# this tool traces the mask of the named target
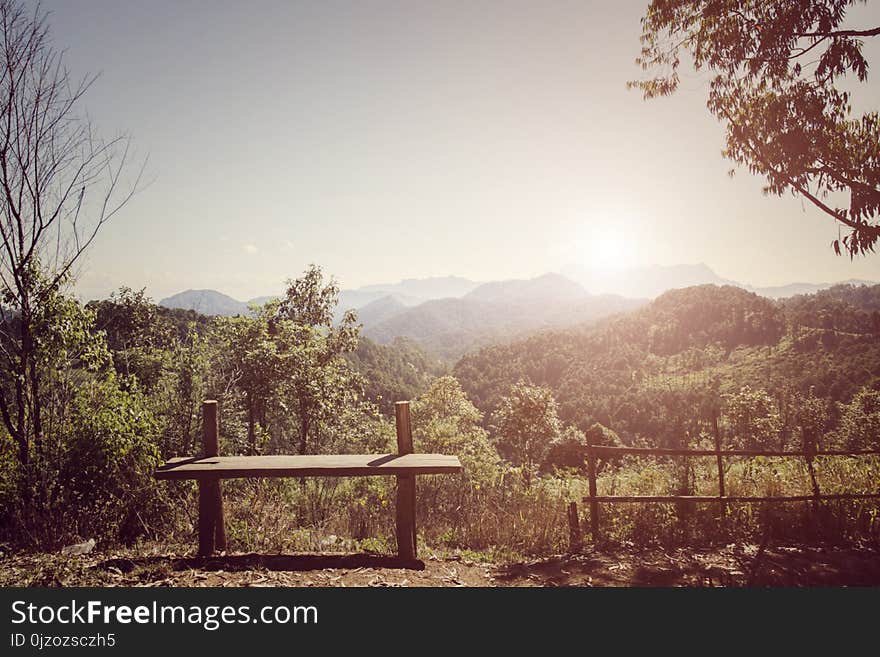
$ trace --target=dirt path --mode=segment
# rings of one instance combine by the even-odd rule
[[[235,554],[206,559],[160,555],[141,556],[128,552],[108,554],[96,553],[78,556],[40,553],[10,555],[0,561],[0,586],[221,586],[361,587],[490,586],[490,566],[460,559],[428,559],[414,567],[406,567],[394,558],[370,555],[277,555]]]
[[[0,559],[0,586],[233,586],[354,587],[375,586],[388,587],[587,586],[880,586],[880,552],[872,549],[842,549],[796,546],[774,546],[762,551],[755,545],[733,545],[715,549],[647,550],[620,550],[551,557],[516,563],[493,565],[454,557],[426,559],[419,568],[404,567],[394,558],[371,555],[278,555],[232,554],[205,560],[164,554],[143,555],[131,552],[97,553],[75,556],[41,553],[5,554]]]
[[[843,549],[796,546],[769,547],[763,551],[756,545],[730,545],[723,548],[637,551],[623,550],[556,557],[495,567],[493,575],[496,586],[621,586],[686,587],[801,586],[880,586],[880,551],[865,549]]]

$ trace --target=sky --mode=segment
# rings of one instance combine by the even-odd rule
[[[310,263],[318,263],[344,287],[432,276],[457,275],[479,280],[533,277],[572,264],[612,268],[704,262],[725,278],[758,286],[863,278],[880,281],[880,255],[853,260],[834,255],[829,243],[839,235],[835,221],[794,197],[763,197],[760,180],[741,170],[732,180],[721,153],[723,129],[706,110],[706,79],[687,70],[674,97],[647,102],[624,85],[638,76],[639,21],[648,1],[339,1],[45,0],[55,46],[64,49],[72,75],[101,74],[81,103],[102,135],[129,133],[138,157],[148,157],[147,185],[101,232],[81,268],[76,291],[86,298],[102,297],[123,284],[160,298],[188,288],[215,288],[241,300],[277,292]],[[859,107],[880,108],[880,83],[873,78],[857,89]],[[854,19],[880,24],[877,5],[861,8]],[[869,63],[880,58],[880,43],[865,46]]]

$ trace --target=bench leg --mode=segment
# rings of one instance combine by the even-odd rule
[[[215,550],[224,551],[227,549],[227,542],[225,528],[225,524],[221,485],[219,479],[215,484],[215,488],[214,492],[215,498]]]
[[[203,556],[210,556],[214,553],[215,539],[215,523],[216,515],[214,511],[214,497],[211,493],[211,486],[209,481],[200,479],[198,482],[199,500],[199,515],[198,519],[199,541],[198,555]]]
[[[416,559],[417,555],[415,515],[415,476],[397,476],[396,521],[396,532],[398,548],[398,557],[402,560],[408,561]]]
[[[199,491],[199,556],[211,556],[216,549],[226,550],[226,538],[220,482],[216,479],[200,479],[198,483]]]

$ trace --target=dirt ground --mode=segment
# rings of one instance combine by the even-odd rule
[[[252,586],[333,587],[370,586],[393,587],[578,586],[731,587],[754,586],[880,586],[880,552],[874,549],[779,546],[731,545],[712,549],[586,551],[582,553],[504,564],[484,563],[457,556],[429,557],[423,561],[404,564],[393,558],[366,554],[345,555],[327,554],[274,555],[232,554],[203,559],[156,553],[144,555],[132,551],[75,555],[56,553],[15,553],[0,549],[0,586]]]

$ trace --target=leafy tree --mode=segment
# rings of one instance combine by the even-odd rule
[[[865,387],[860,390],[848,404],[840,404],[841,415],[838,432],[838,436],[845,447],[853,449],[880,449],[880,391]]]
[[[874,251],[880,229],[875,217],[880,209],[880,117],[875,110],[853,117],[850,92],[841,88],[840,80],[849,74],[866,83],[869,65],[862,52],[863,39],[880,36],[880,26],[847,26],[847,12],[858,0],[785,0],[758,3],[751,0],[652,0],[642,21],[641,54],[636,61],[645,70],[657,71],[655,77],[628,83],[641,90],[646,99],[668,95],[678,89],[680,64],[686,56],[697,70],[711,70],[707,107],[726,127],[724,156],[766,180],[765,193],[798,195],[837,221],[850,234],[831,242],[838,255],[844,249],[852,256]],[[838,207],[828,196],[848,196],[848,204]]]
[[[499,449],[508,458],[514,463],[522,466],[524,479],[527,487],[531,484],[532,476],[537,468],[543,461],[553,441],[558,439],[561,429],[557,404],[550,390],[544,387],[532,386],[521,380],[511,388],[507,396],[503,397],[499,407],[493,417]]]
[[[320,451],[322,442],[321,425],[331,421],[335,410],[351,397],[358,394],[361,384],[360,379],[343,358],[345,354],[352,352],[357,348],[360,327],[356,323],[356,313],[347,311],[339,322],[334,325],[334,315],[338,301],[339,287],[333,279],[325,282],[321,268],[312,264],[301,278],[289,280],[285,294],[278,304],[269,326],[270,333],[286,342],[292,348],[283,350],[285,394],[292,402],[299,419],[298,452],[304,454],[308,453],[310,436],[313,443],[313,451]]]
[[[417,508],[428,513],[424,525],[430,526],[440,522],[446,522],[457,531],[467,524],[467,518],[486,503],[480,497],[491,490],[499,472],[499,456],[489,439],[488,433],[481,425],[482,414],[472,404],[454,377],[444,376],[434,380],[427,391],[412,403],[413,442],[416,452],[455,454],[461,461],[463,468],[461,475],[451,477],[423,478],[418,485],[417,493],[419,497]]]
[[[158,433],[161,437],[159,445],[162,455],[166,457],[197,454],[201,431],[201,402],[210,396],[208,392],[213,373],[210,356],[210,334],[202,334],[192,325],[186,337],[174,341],[170,347],[162,352],[163,369],[157,382],[149,391],[149,399],[158,424]]]
[[[242,394],[247,420],[247,449],[252,455],[258,452],[258,433],[264,433],[268,427],[268,413],[270,406],[277,396],[282,376],[281,356],[278,344],[280,340],[276,330],[274,335],[270,334],[270,320],[274,318],[274,305],[268,304],[253,317],[247,316],[218,320],[218,328],[214,334],[217,344],[222,346],[219,352],[215,354],[218,369],[229,371],[229,380],[235,381],[235,386]]]
[[[212,329],[211,320],[192,311],[159,307],[141,290],[137,291],[122,286],[107,299],[88,303],[87,308],[95,313],[95,331],[100,331],[106,338],[120,386],[145,393],[157,423],[158,446],[163,457],[193,454],[197,447],[200,422],[200,403],[206,396],[213,370],[209,361],[209,334]]]
[[[102,335],[92,332],[94,316],[77,302],[53,289],[43,289],[42,302],[31,310],[30,324],[33,338],[30,347],[29,381],[39,384],[30,388],[30,395],[22,395],[30,411],[22,421],[21,412],[16,419],[19,425],[27,426],[27,418],[34,421],[32,439],[23,446],[17,434],[9,433],[19,446],[18,460],[24,482],[33,474],[38,473],[45,456],[55,448],[51,443],[67,402],[71,399],[81,379],[89,374],[106,368],[110,358]],[[11,319],[6,325],[6,333],[0,343],[3,352],[7,354],[15,349],[17,341],[8,334],[20,332],[22,320]],[[35,271],[33,280],[41,284],[45,279]],[[9,414],[1,405],[0,411]],[[21,452],[27,446],[26,454]]]
[[[588,444],[621,447],[623,443],[617,433],[600,423],[596,422],[591,425],[587,431],[583,432],[572,426],[567,426],[553,441],[547,454],[543,465],[544,469],[559,468],[567,468],[585,472],[588,452]],[[599,456],[598,461],[600,471],[609,463],[619,461],[619,457]]]
[[[800,447],[809,452],[819,447],[819,443],[825,432],[828,419],[827,401],[815,396],[812,390],[806,395],[798,395],[796,399],[796,408],[797,428],[800,435],[801,443]]]
[[[493,469],[497,461],[497,454],[489,441],[487,432],[481,425],[482,414],[471,403],[462,389],[460,384],[453,376],[444,376],[435,380],[424,394],[412,404],[413,432],[414,445],[417,452],[454,454],[460,457],[464,466],[464,471],[469,477],[481,478],[477,470]]]
[[[221,398],[232,392],[240,396],[238,402],[245,411],[247,428],[246,448],[251,454],[263,450],[295,450],[300,454],[347,450],[341,439],[340,423],[343,412],[358,408],[370,414],[370,409],[360,406],[364,381],[346,358],[357,348],[359,330],[354,312],[347,312],[339,323],[333,323],[339,288],[333,281],[325,282],[320,268],[313,265],[300,278],[288,281],[288,288],[283,298],[252,309],[252,315],[218,320],[212,338],[217,346],[211,367],[227,385],[214,393]]]
[[[145,288],[137,291],[124,286],[111,294],[109,299],[89,302],[87,307],[96,313],[96,328],[105,332],[108,347],[114,352],[122,352],[137,347],[151,347],[156,348],[169,346],[173,338],[173,330],[166,319],[161,315],[159,307],[146,295]]]
[[[15,541],[53,546],[61,541],[86,535],[129,541],[146,530],[151,519],[162,510],[161,497],[156,495],[151,473],[157,462],[155,422],[147,401],[136,385],[128,390],[122,388],[111,363],[103,332],[94,329],[94,313],[69,297],[49,291],[34,315],[34,326],[40,338],[34,360],[40,376],[40,406],[43,430],[32,444],[26,469],[18,461],[2,460],[0,489],[18,491],[14,499],[0,510],[0,527],[9,532]],[[0,435],[0,453],[9,454],[13,439],[8,434]]]

